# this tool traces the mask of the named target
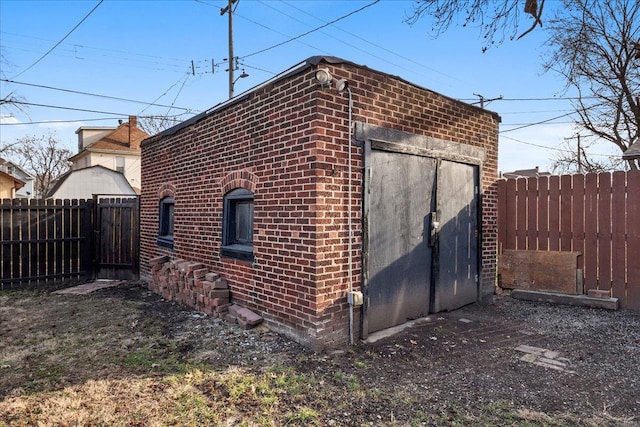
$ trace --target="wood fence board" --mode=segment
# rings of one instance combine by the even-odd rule
[[[65,198],[64,202],[63,217],[63,235],[66,236],[73,237],[71,233],[71,216],[73,211],[71,207],[71,200]],[[71,252],[71,240],[65,239],[62,246],[63,248],[62,260],[63,264],[63,273],[65,277],[69,277],[71,272],[71,260],[70,256]]]
[[[538,250],[548,250],[549,246],[549,195],[548,178],[545,176],[541,176],[538,181]]]
[[[527,191],[526,195],[527,201],[527,227],[524,233],[526,236],[526,250],[537,250],[538,248],[537,236],[538,230],[538,214],[537,210],[538,206],[538,180],[535,178],[527,178]]]
[[[560,177],[560,251],[572,251],[572,180],[570,175],[564,175]]]
[[[47,225],[48,209],[46,204],[41,204],[38,209],[38,262],[39,260],[37,274],[39,278],[37,282],[37,286],[44,286],[47,282],[46,278],[47,272]]]
[[[16,241],[20,242],[20,209],[19,200],[13,200],[11,226],[11,240],[15,242]],[[11,278],[16,278],[20,277],[21,270],[20,267],[20,244],[13,244],[10,246],[11,250],[11,255],[12,271]]]
[[[626,248],[626,214],[627,210],[626,199],[626,174],[622,171],[613,172],[612,193],[612,295],[610,296],[617,298],[622,301],[626,298],[626,261],[627,257]]]
[[[56,207],[54,223],[55,231],[55,237],[54,235],[55,243],[54,248],[55,270],[55,274],[60,274],[62,278],[64,272],[63,257],[64,246],[64,242],[62,238],[63,234],[64,227],[64,223],[63,200],[56,200]]]
[[[516,181],[517,194],[516,192],[516,201],[517,205],[516,210],[516,249],[520,249],[522,250],[526,249],[526,228],[527,220],[526,222],[527,207],[526,192],[527,179],[521,178]]]
[[[507,180],[506,215],[505,222],[508,228],[505,233],[505,241],[503,245],[503,249],[515,249],[517,246],[516,230],[517,208],[516,192],[517,188],[517,180],[513,179]]]
[[[598,289],[607,290],[611,290],[611,198],[612,194],[611,185],[611,173],[602,173],[598,175],[599,182],[598,185],[598,243]]]
[[[627,289],[627,297],[621,305],[624,308],[631,308],[640,309],[640,209],[640,171],[634,170],[628,172],[627,177],[627,253],[629,253],[627,267],[627,278],[628,282]]]
[[[585,209],[584,213],[585,219],[585,227],[584,280],[585,289],[597,289],[598,283],[598,266],[597,264],[598,260],[597,251],[598,246],[597,233],[597,218],[598,212],[597,208],[598,194],[598,179],[597,174],[587,174],[585,177]]]
[[[572,250],[585,254],[584,214],[585,198],[585,178],[583,174],[573,175],[572,192]],[[584,256],[578,257],[578,268],[580,271],[584,271]]]
[[[72,198],[71,204],[77,207],[72,210],[71,221],[71,235],[75,237],[77,240],[71,242],[70,256],[71,264],[71,271],[75,273],[75,278],[80,278],[80,266],[79,255],[80,257],[79,247],[81,243],[80,238],[81,236],[79,226],[79,219],[82,211],[80,206],[78,200]]]
[[[31,282],[32,285],[38,285],[39,281],[38,277],[39,263],[39,247],[38,240],[39,232],[38,234],[39,218],[39,205],[36,200],[31,200],[29,208],[30,215],[29,222],[29,231],[30,237],[29,252],[30,256],[29,261],[29,276],[34,278]]]
[[[560,234],[560,215],[559,211],[560,207],[559,199],[560,195],[560,183],[559,176],[550,176],[549,179],[549,243],[549,251],[558,251],[560,248],[559,240]]]
[[[2,205],[0,209],[0,240],[3,244],[0,244],[0,253],[2,265],[0,269],[3,278],[11,278],[11,246],[4,242],[11,240],[11,217],[10,200],[4,199],[2,201]],[[5,289],[4,283],[0,283],[0,289]],[[6,288],[10,287],[6,284]]]
[[[497,183],[497,201],[498,199],[497,208],[497,229],[499,246],[498,247],[498,253],[502,253],[503,247],[506,241],[507,221],[507,205],[508,201],[507,194],[507,181],[501,178]]]
[[[47,277],[52,277],[55,273],[56,269],[55,260],[55,245],[56,247],[55,239],[56,235],[55,233],[56,229],[55,225],[55,221],[57,217],[56,205],[54,200],[47,200],[46,204],[47,208],[47,223],[46,227],[47,231],[47,244],[46,242],[47,250]]]

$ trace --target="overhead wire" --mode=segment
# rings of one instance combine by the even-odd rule
[[[555,147],[525,141],[507,136],[502,135],[499,137],[506,139],[523,144],[545,149],[549,150],[562,152],[569,153],[573,153],[572,150]],[[600,153],[584,152],[590,156],[611,157],[615,157],[615,154],[606,154]]]
[[[362,41],[387,53],[430,71],[461,82],[463,80],[453,77],[448,74],[427,66],[419,62],[405,56],[401,55],[395,51],[384,47],[372,42],[372,41],[334,25],[334,28],[350,36]],[[282,3],[290,7],[316,19],[323,23],[323,20],[308,12],[286,1],[282,1]],[[358,48],[359,51],[363,52],[392,65],[400,66],[397,64],[363,50]],[[403,67],[399,67],[403,69],[411,71],[409,68]]]
[[[59,91],[63,92],[76,94],[96,97],[100,98],[140,104],[149,104],[149,101],[142,101],[106,95],[87,92],[55,87],[46,85],[42,85],[5,79],[0,79],[0,81],[13,84],[19,85],[23,85],[51,90]],[[187,108],[179,107],[172,105],[154,104],[155,106],[162,107],[167,107],[175,109],[178,109],[189,112],[194,110]]]
[[[299,39],[328,26],[345,19],[370,7],[378,3],[381,0],[374,0],[374,1],[360,8],[346,14],[342,16],[315,28],[284,41],[271,46],[249,54],[243,56],[239,59],[243,59],[260,54],[284,45]]]
[[[32,68],[45,58],[79,27],[103,2],[105,0],[99,0],[99,1],[84,18],[69,31],[66,35],[44,54],[38,59],[33,63],[21,72],[14,76],[12,79],[16,78],[26,72]]]

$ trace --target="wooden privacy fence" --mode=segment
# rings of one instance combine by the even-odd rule
[[[619,298],[621,307],[625,308],[640,309],[640,171],[635,171],[581,175],[571,175],[499,180],[498,185],[498,236],[499,252],[510,249],[536,251],[574,251],[582,254],[578,259],[578,268],[583,271],[584,289],[597,289],[610,291],[611,296]]]
[[[41,200],[5,199],[0,202],[0,290],[30,287],[40,287],[97,278],[131,279],[136,277],[138,272],[138,198],[101,198],[96,196],[91,200]]]

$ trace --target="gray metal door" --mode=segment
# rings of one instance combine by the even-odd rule
[[[390,151],[372,149],[367,152],[365,194],[365,244],[364,259],[365,281],[365,316],[363,322],[363,335],[390,327],[436,312],[451,310],[476,301],[478,294],[478,192],[479,166],[435,159],[431,157]]]
[[[433,158],[376,150],[371,150],[369,159],[366,209],[365,216],[367,223],[367,254],[366,259],[368,278],[365,291],[367,299],[366,331],[372,332],[394,326],[428,314],[431,300],[431,248],[429,244],[430,216],[435,207],[434,186],[437,161]]]
[[[437,176],[437,242],[434,248],[434,290],[432,312],[452,310],[476,301],[478,296],[478,184],[479,180],[478,166],[447,161],[439,161]]]

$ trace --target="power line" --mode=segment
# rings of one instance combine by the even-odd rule
[[[47,56],[57,47],[78,28],[97,8],[101,5],[104,0],[99,0],[98,4],[96,4],[92,10],[76,25],[58,42],[37,60],[32,64],[24,70],[12,78],[16,78],[32,68]]]
[[[366,9],[374,5],[381,0],[374,0],[374,1],[360,8],[340,17],[318,27],[284,41],[275,45],[271,46],[241,57],[243,59],[256,55],[281,46],[289,43],[319,30],[349,17]]]
[[[547,123],[554,120],[576,114],[576,112],[571,112],[565,114],[544,120],[524,125],[514,128],[506,130],[500,131],[499,134],[503,134],[507,132],[510,132],[537,125]]]
[[[569,153],[573,153],[573,151],[566,149],[555,147],[548,146],[529,142],[506,136],[501,135],[500,137],[506,139],[523,144],[540,148],[561,152]],[[590,153],[585,153],[590,156],[613,157],[616,155],[614,154]]]
[[[410,58],[399,54],[395,51],[391,50],[372,42],[365,38],[336,26],[333,28],[335,28],[346,34],[377,48],[387,53],[395,56],[408,62],[421,67],[432,72],[436,73],[455,80],[462,81],[462,80],[451,76],[448,74],[433,68],[429,67]],[[324,23],[325,21],[306,11],[286,1],[281,1],[286,5],[318,20]],[[370,55],[387,63],[398,67],[408,71],[413,71],[410,69],[405,67],[401,67],[397,64],[358,48],[355,48],[359,51]],[[340,39],[333,37],[332,38],[337,39],[350,47],[354,47]],[[268,6],[273,9],[273,6]]]
[[[92,113],[105,114],[119,116],[126,116],[130,115],[127,113],[120,113],[86,109],[77,108],[60,106],[45,104],[34,103],[19,101],[14,102],[14,104],[41,107],[47,108],[68,110],[73,111],[88,112]]]
[[[150,104],[148,101],[142,101],[105,95],[86,92],[68,89],[60,88],[44,85],[22,82],[6,79],[0,79],[0,81],[13,84],[22,85],[46,89],[89,96],[97,97],[105,99],[110,99],[120,101],[136,103],[145,105]],[[153,105],[160,107],[164,107],[168,108],[179,109],[184,111],[191,112],[192,110],[188,108],[179,107],[160,104],[154,104]]]
[[[29,122],[7,123],[0,123],[0,126],[19,126],[23,125],[50,124],[54,125],[64,123],[81,123],[85,122],[106,121],[110,121],[115,120],[112,118],[95,118],[91,119],[86,119],[64,120],[53,120],[35,121]],[[178,119],[181,116],[185,114],[183,113],[177,115],[171,116],[160,116],[156,115],[144,116],[138,116],[138,118],[149,119],[171,117],[174,119]],[[123,117],[128,117],[128,115],[123,115]]]

